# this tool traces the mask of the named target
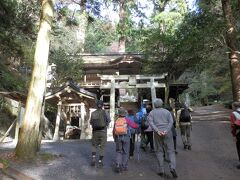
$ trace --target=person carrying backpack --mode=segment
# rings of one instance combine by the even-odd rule
[[[131,135],[130,140],[130,145],[129,158],[132,159],[134,154],[135,147],[136,131],[135,129],[130,127],[130,131]],[[129,110],[128,111],[128,115],[127,113],[126,118],[130,119],[132,122],[137,123],[138,123],[138,120],[134,113],[135,112],[131,109]]]
[[[232,105],[232,109],[235,110],[231,113],[230,117],[232,134],[236,139],[236,146],[238,155],[239,163],[237,166],[237,169],[240,169],[240,102],[234,102]]]
[[[103,159],[104,155],[105,145],[107,141],[107,126],[108,126],[110,122],[110,118],[108,113],[104,110],[102,109],[103,107],[103,101],[99,100],[98,100],[96,104],[98,109],[91,113],[91,116],[90,123],[92,127],[92,155],[91,166],[95,166],[96,162],[96,153],[98,148],[99,150],[99,155],[98,166],[101,167],[103,166]]]
[[[183,108],[180,109],[179,120],[180,134],[181,132],[182,141],[184,146],[184,150],[185,149],[191,150],[191,133],[190,135],[191,131],[191,126],[192,128],[191,121],[192,117],[191,117],[189,109],[185,106],[187,105],[183,105]]]
[[[118,117],[115,121],[113,131],[113,135],[116,146],[116,161],[115,172],[119,173],[122,171],[127,171],[128,169],[129,150],[130,144],[130,138],[131,136],[130,127],[136,129],[138,128],[138,124],[137,124],[124,116],[126,116],[126,110],[122,108],[121,107],[118,111]]]

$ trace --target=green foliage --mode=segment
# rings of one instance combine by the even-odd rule
[[[115,28],[109,23],[104,21],[98,20],[93,23],[89,25],[88,30],[86,35],[85,48],[85,52],[90,53],[101,53],[106,52],[106,48],[111,44],[111,42],[117,41],[117,37]]]
[[[6,66],[1,63],[0,64],[0,69],[2,73],[2,77],[0,79],[0,90],[17,91],[25,91],[26,89],[26,85],[23,79],[20,75],[19,73],[12,71],[9,70]]]
[[[25,81],[26,79],[21,77],[18,71],[22,66],[26,66],[31,67],[33,59],[34,49],[34,41],[36,37],[36,33],[37,27],[36,23],[38,19],[39,6],[36,1],[32,1],[24,0],[20,1],[14,0],[2,0],[0,3],[0,43],[0,61],[1,59],[0,69],[3,73],[3,77],[0,81],[0,88],[7,90],[19,90],[26,91]],[[9,66],[5,66],[6,63]]]
[[[134,30],[134,34],[130,38],[130,43],[127,45],[128,49],[137,50],[146,54],[146,60],[144,63],[144,73],[159,74],[167,72],[173,79],[171,80],[177,80],[182,74],[183,76],[177,81],[190,84],[187,92],[195,103],[201,103],[205,99],[214,100],[214,98],[220,96],[224,100],[231,99],[231,86],[229,64],[227,60],[228,58],[226,52],[227,50],[225,45],[224,34],[225,25],[222,16],[222,11],[218,1],[210,5],[212,6],[204,6],[203,4],[195,11],[191,12],[187,12],[186,3],[178,1],[179,3],[169,0],[171,1],[155,1],[155,12],[152,17],[152,23],[148,27],[144,27]]]
[[[55,63],[57,66],[57,76],[56,80],[55,85],[59,85],[59,83],[63,83],[65,82],[69,79],[78,80],[81,78],[82,72],[82,60],[79,56],[75,55],[69,56],[69,55],[64,49],[60,48],[59,49],[52,51],[49,57],[49,62],[51,63]]]

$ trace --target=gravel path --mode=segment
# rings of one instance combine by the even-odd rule
[[[219,106],[209,106],[211,107],[198,108],[193,111],[193,116],[192,140],[193,142],[192,151],[183,149],[178,129],[178,138],[177,171],[180,180],[240,180],[240,170],[236,170],[237,160],[237,155],[234,140],[231,136],[230,131],[230,125],[228,119],[230,111]],[[135,153],[135,157],[129,161],[129,171],[121,174],[115,174],[112,169],[115,155],[115,147],[113,142],[109,141],[107,144],[106,156],[104,160],[104,166],[102,169],[89,166],[90,156],[90,141],[85,141],[76,140],[74,141],[48,142],[43,142],[41,149],[42,152],[48,152],[59,155],[53,160],[46,163],[40,163],[28,164],[24,163],[16,164],[12,164],[12,166],[29,176],[35,179],[42,180],[118,180],[132,179],[130,180],[153,180],[162,179],[157,174],[157,162],[154,154],[149,152],[144,152],[140,151],[140,160],[138,161],[136,150]],[[0,145],[0,153],[9,148],[14,148],[14,145]],[[173,179],[171,178],[168,166],[166,163],[166,173],[169,175],[164,179]]]

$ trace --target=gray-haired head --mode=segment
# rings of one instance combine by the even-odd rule
[[[154,107],[157,108],[162,107],[163,103],[162,99],[158,98],[154,100]]]

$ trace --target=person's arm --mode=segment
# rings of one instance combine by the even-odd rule
[[[159,132],[159,130],[153,122],[153,111],[151,111],[147,117],[147,122],[148,120],[149,124],[153,131],[158,132]]]
[[[106,121],[107,123],[107,127],[111,121],[109,113],[108,113],[105,111],[104,110],[105,116]]]
[[[129,120],[131,119],[125,118],[127,122],[128,125],[133,128],[136,129],[140,126],[139,125],[133,121]]]

